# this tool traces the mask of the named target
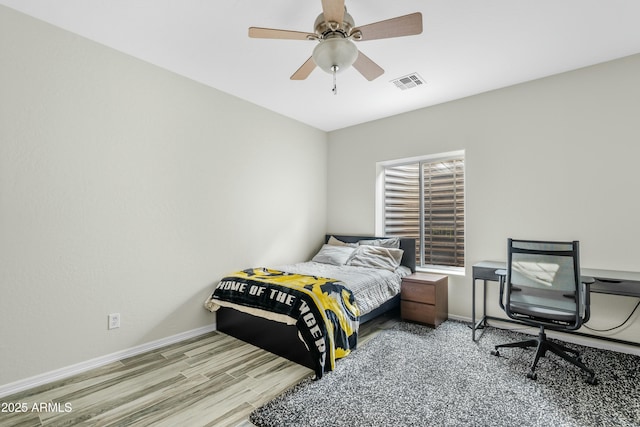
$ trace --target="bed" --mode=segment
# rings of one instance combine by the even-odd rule
[[[368,236],[327,235],[323,246],[313,259],[307,262],[273,267],[273,271],[333,278],[346,287],[359,309],[359,324],[369,321],[388,311],[396,309],[400,303],[400,284],[401,278],[415,271],[415,240],[411,238],[397,238],[401,256],[398,267],[394,269],[385,267],[371,269],[369,264],[359,265],[353,255],[349,259],[350,266],[338,265],[341,261],[323,259],[323,254],[330,257],[334,256],[333,251],[342,251],[336,246],[351,245],[362,242],[364,246],[384,246],[389,242],[389,238]],[[217,330],[300,364],[315,370],[318,379],[326,369],[319,369],[317,364],[308,348],[299,337],[299,328],[295,325],[288,324],[276,315],[272,315],[234,304],[220,307],[216,304],[212,304],[212,296],[205,303],[206,307],[217,312]],[[272,273],[271,269],[261,269],[268,273]],[[218,284],[220,288],[227,277]],[[244,272],[254,273],[252,268]],[[370,249],[362,248],[358,251]],[[372,279],[376,284],[372,285]]]

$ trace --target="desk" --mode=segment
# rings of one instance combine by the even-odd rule
[[[506,263],[497,261],[483,261],[473,265],[472,270],[473,281],[472,288],[472,340],[476,341],[482,336],[475,333],[487,325],[487,320],[497,320],[509,322],[511,319],[489,316],[486,315],[486,299],[487,281],[499,282],[499,278],[494,272],[499,269],[506,269]],[[582,267],[581,272],[582,276],[594,277],[595,281],[590,287],[590,292],[623,296],[636,297],[640,298],[640,273],[605,270],[587,269]],[[476,284],[478,279],[483,281],[483,309],[482,316],[476,323]],[[640,346],[640,343],[631,342],[609,337],[589,334],[574,331],[569,333],[635,346]]]

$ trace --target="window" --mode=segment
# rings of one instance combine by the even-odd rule
[[[416,265],[422,267],[464,267],[464,152],[456,152],[443,155],[400,161],[381,163],[383,189],[380,193],[382,197],[382,212],[381,219],[384,236],[397,236],[416,237]]]

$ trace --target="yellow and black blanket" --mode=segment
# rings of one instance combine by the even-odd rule
[[[338,281],[333,279],[289,273],[265,268],[252,268],[235,273],[222,279],[207,302],[207,306],[223,301],[247,307],[270,311],[294,319],[301,336],[314,358],[316,378],[321,378],[324,372],[334,369],[336,359],[346,356],[357,346],[357,336],[359,317],[359,310],[355,302],[352,292]]]

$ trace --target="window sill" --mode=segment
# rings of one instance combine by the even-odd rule
[[[464,267],[456,267],[434,266],[429,266],[427,267],[416,267],[416,271],[429,273],[450,275],[455,276],[465,276],[465,271]]]

